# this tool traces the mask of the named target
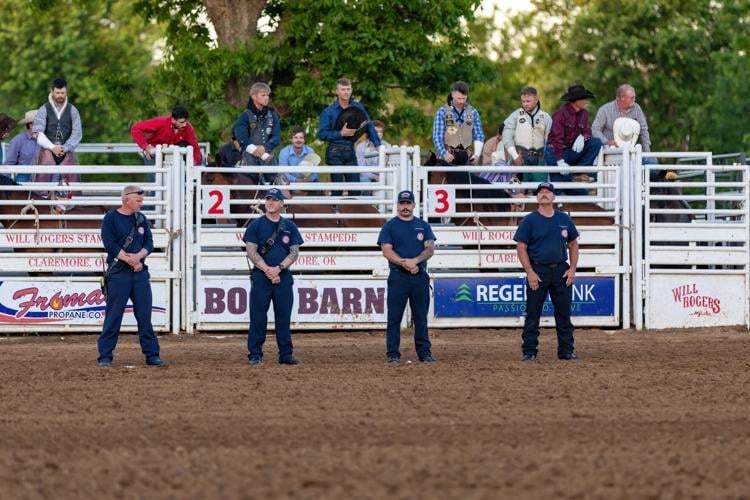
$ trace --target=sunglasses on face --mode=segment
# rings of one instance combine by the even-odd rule
[[[125,192],[125,196],[131,195],[133,194],[142,195],[140,196],[144,195],[145,191],[144,190],[140,190],[138,191],[134,191],[126,193]]]

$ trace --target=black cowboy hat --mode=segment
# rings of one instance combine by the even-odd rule
[[[566,102],[571,102],[582,99],[592,99],[596,96],[589,90],[585,89],[583,85],[576,85],[568,87],[568,92],[559,99]]]
[[[11,117],[4,113],[0,113],[0,139],[6,135],[11,131],[17,126],[17,121]]]
[[[365,112],[355,106],[348,106],[339,116],[335,125],[336,130],[341,130],[345,124],[348,128],[357,129],[354,135],[350,137],[341,137],[344,139],[355,141],[359,139],[367,130],[369,121]]]

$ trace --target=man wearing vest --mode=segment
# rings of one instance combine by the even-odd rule
[[[449,163],[456,165],[467,165],[481,155],[484,138],[479,112],[468,103],[469,86],[461,81],[457,81],[453,85],[446,104],[440,107],[436,114],[433,126],[433,141],[438,157]]]
[[[31,130],[36,136],[37,142],[41,147],[37,163],[41,165],[77,165],[75,150],[82,140],[82,129],[80,115],[76,107],[69,103],[67,96],[67,83],[65,79],[60,78],[52,81],[48,102],[41,106],[38,110]],[[62,172],[61,174],[38,173],[34,175],[34,182],[59,182],[63,184],[67,183],[80,182],[80,174],[75,173],[71,174]]]
[[[267,83],[257,82],[250,87],[250,97],[247,104],[247,108],[238,118],[233,127],[233,134],[237,139],[243,152],[243,159],[248,166],[253,165],[263,167],[278,164],[273,155],[273,150],[281,144],[281,129],[279,117],[275,112],[268,108],[271,90]],[[258,179],[270,182],[275,175],[266,173]]]
[[[503,140],[503,145],[508,152],[514,165],[538,166],[544,164],[544,153],[547,139],[552,126],[552,119],[549,114],[541,110],[537,90],[532,87],[525,87],[520,91],[521,106],[507,117],[504,123]],[[521,180],[529,182],[542,182],[547,180],[547,173],[529,171],[521,175]]]

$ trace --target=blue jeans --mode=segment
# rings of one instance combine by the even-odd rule
[[[327,166],[358,166],[355,152],[354,145],[342,145],[329,143],[326,149],[325,158]],[[360,174],[356,173],[332,173],[331,178],[332,182],[340,183],[345,182],[350,185],[359,183],[360,178]],[[357,195],[359,193],[350,189],[346,189],[350,195]],[[337,196],[341,196],[341,191],[333,191],[332,195]]]
[[[247,346],[249,353],[248,358],[263,355],[263,345],[265,341],[267,332],[267,315],[271,302],[273,302],[275,321],[275,331],[280,361],[290,358],[293,353],[293,349],[290,325],[293,302],[293,278],[291,272],[285,270],[280,273],[281,283],[274,285],[261,270],[253,269],[252,274],[252,285],[250,295],[250,321]]]
[[[563,151],[563,159],[571,166],[593,166],[595,163],[602,146],[601,140],[595,137],[593,137],[584,142],[584,147],[582,151],[578,153],[574,152],[570,147],[566,147]],[[550,173],[550,180],[552,183],[563,182],[571,182],[573,177],[569,174]],[[552,147],[548,147],[546,152],[545,161],[548,166],[557,166],[557,161]],[[562,192],[572,195],[584,195],[588,193],[585,189],[572,189],[556,190],[556,194]],[[589,173],[590,176],[596,178],[596,173]]]
[[[522,350],[524,354],[537,354],[538,340],[540,332],[539,326],[545,300],[548,292],[553,305],[558,344],[558,356],[574,352],[573,326],[570,311],[572,299],[572,285],[567,287],[563,273],[570,267],[566,262],[553,266],[537,264],[532,265],[540,280],[538,290],[532,290],[527,283],[526,316],[522,336]]]
[[[548,174],[544,172],[535,172],[533,167],[538,166],[544,162],[543,153],[536,154],[523,146],[516,146],[516,148],[523,160],[523,164],[525,168],[521,170],[520,179],[524,182],[534,182],[538,183],[548,181]]]
[[[427,318],[429,306],[429,277],[427,273],[422,271],[415,275],[397,270],[391,270],[388,278],[386,347],[388,357],[400,357],[400,325],[406,305],[408,300],[411,309],[414,326],[414,333],[415,349],[420,360],[431,353],[431,344],[428,333]]]
[[[147,362],[159,357],[160,348],[158,340],[154,333],[151,321],[152,309],[152,293],[149,279],[151,274],[145,269],[136,273],[128,265],[121,263],[115,265],[108,279],[108,291],[106,300],[105,317],[102,330],[97,342],[99,354],[98,361],[111,361],[113,357],[113,351],[116,346],[125,309],[128,298],[132,301],[135,317],[137,322],[140,345]]]

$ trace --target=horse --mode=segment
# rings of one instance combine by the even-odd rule
[[[298,226],[302,228],[319,228],[334,227],[351,228],[380,227],[383,221],[378,218],[350,218],[345,215],[362,214],[381,214],[373,205],[328,204],[317,202],[313,203],[293,203],[285,205],[286,214]],[[249,204],[234,204],[238,209],[235,219],[236,226],[243,227],[249,223],[250,215],[254,213],[263,213],[265,207],[261,202],[266,189],[258,184],[258,177],[244,172],[203,172],[202,177],[202,183],[208,185],[224,185],[237,188],[231,190],[231,198],[237,200],[248,200]],[[283,176],[277,176],[274,180],[274,185],[286,186],[283,190],[287,198],[296,200],[303,199],[309,193],[293,190],[293,184],[288,183]],[[314,217],[314,215],[330,215],[331,217]],[[312,217],[299,217],[304,215]]]

